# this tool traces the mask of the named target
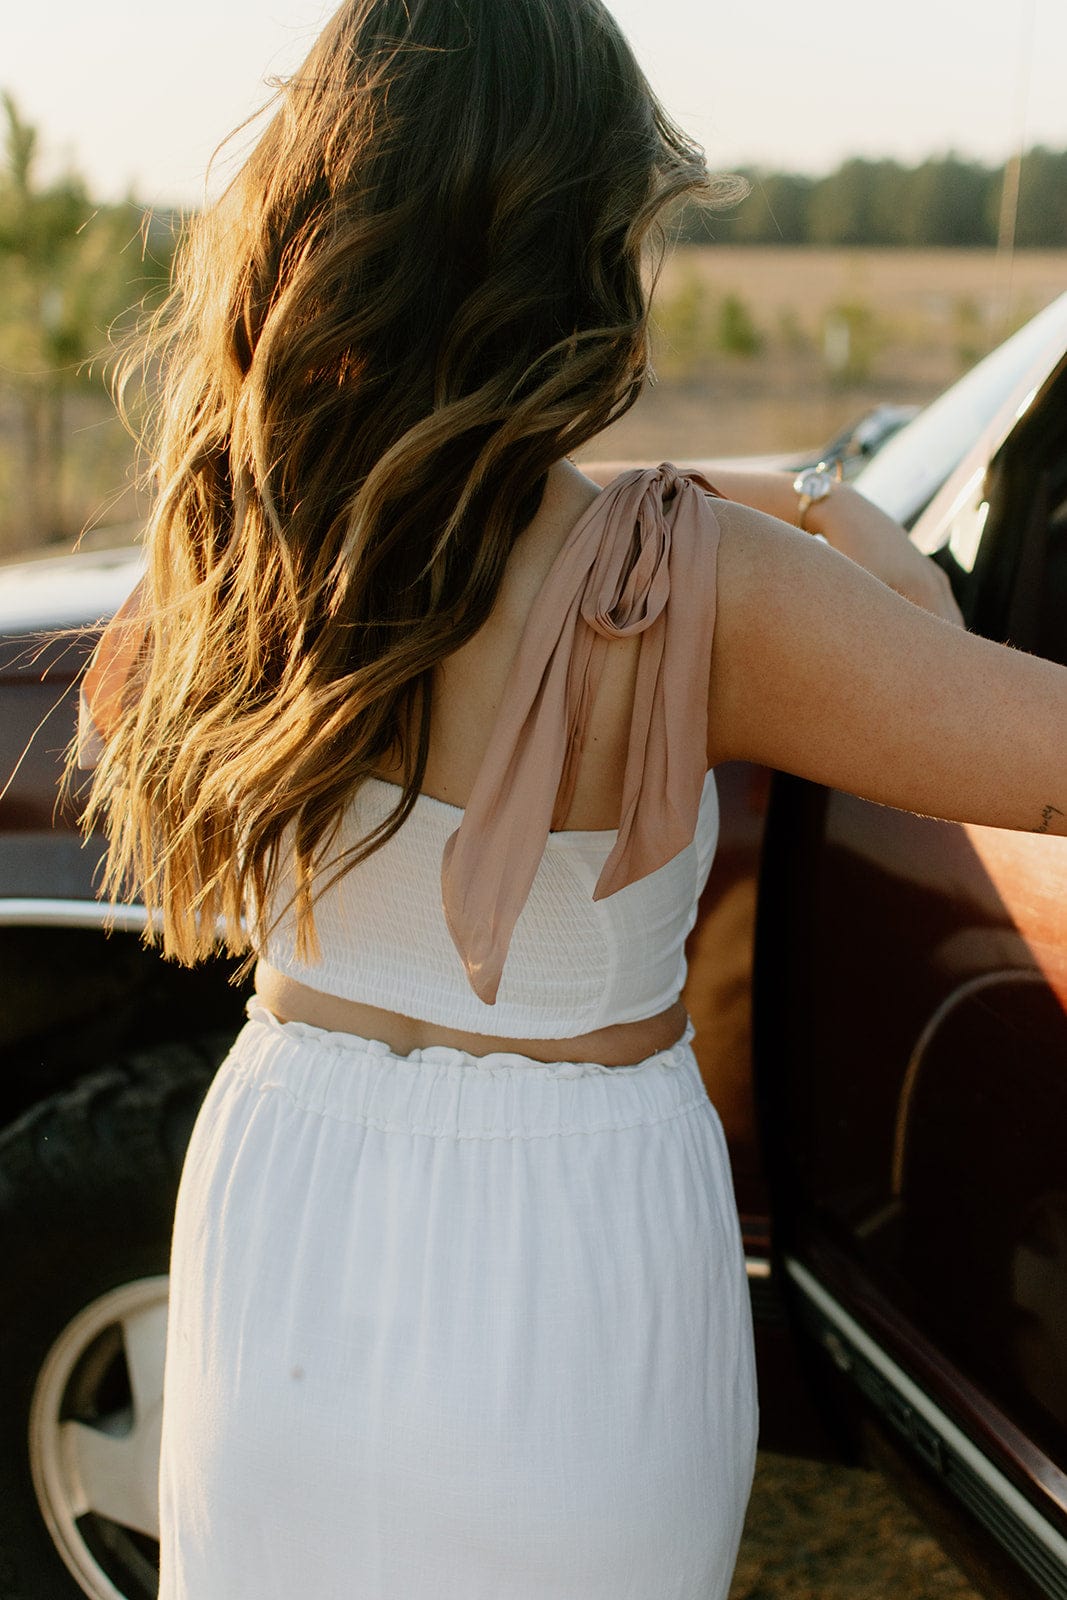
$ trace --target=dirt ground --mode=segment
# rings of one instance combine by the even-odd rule
[[[980,1600],[977,1594],[928,1532],[877,1472],[796,1460],[764,1452],[760,1456],[730,1600]]]

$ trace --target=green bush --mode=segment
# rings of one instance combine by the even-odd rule
[[[871,374],[876,357],[886,342],[886,331],[871,305],[864,301],[852,300],[837,303],[827,310],[823,324],[823,356],[828,375],[834,381],[845,385],[865,381]]]
[[[953,332],[956,358],[962,371],[967,370],[983,357],[989,347],[985,324],[980,306],[970,295],[958,295],[953,303]]]
[[[755,356],[762,350],[764,341],[744,300],[735,291],[725,295],[719,306],[717,326],[717,345],[724,353],[747,358]]]
[[[707,282],[700,272],[690,269],[680,280],[672,293],[655,302],[653,318],[655,364],[665,375],[684,380],[700,373],[714,351],[715,343],[710,325],[711,303]]]

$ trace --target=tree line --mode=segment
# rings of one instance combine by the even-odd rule
[[[990,247],[998,244],[1006,171],[949,153],[909,167],[891,159],[849,158],[830,174],[818,177],[751,167],[738,169],[751,185],[750,194],[730,211],[707,211],[691,204],[681,211],[676,230],[679,240],[720,244],[933,247]],[[1067,153],[1038,145],[1025,152],[1014,173],[1008,168],[1009,187],[1017,176],[1018,198],[1013,241],[1018,248],[1067,248]]]
[[[10,94],[0,96],[0,553],[69,536],[85,515],[84,497],[98,496],[84,468],[98,465],[103,482],[112,468],[85,407],[105,409],[104,375],[110,346],[137,315],[165,293],[182,217],[171,213],[154,214],[133,199],[121,204],[99,205],[76,172],[47,181],[41,173],[39,132],[24,120]],[[721,244],[988,246],[996,243],[1005,184],[1005,171],[950,155],[909,168],[891,160],[850,159],[825,178],[747,168],[751,193],[730,212],[684,209],[675,232],[680,240]],[[1021,247],[1067,247],[1067,154],[1038,146],[1029,151],[1009,178],[1019,180],[1015,242]],[[721,337],[732,351],[753,338],[738,321],[744,308],[727,307]],[[81,439],[82,456],[72,465],[72,441]]]

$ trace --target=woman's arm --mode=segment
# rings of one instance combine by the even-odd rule
[[[749,759],[882,803],[932,816],[1028,831],[1067,834],[1067,669],[965,632],[907,602],[852,562],[770,517],[729,501],[715,507],[721,528],[709,705],[709,766],[725,759]]]
[[[805,518],[805,531],[822,535],[832,547],[859,564],[915,604],[959,625],[963,621],[944,571],[913,546],[901,526],[849,484],[834,484],[826,498],[811,505]],[[788,472],[735,470],[711,464],[701,468],[725,497],[795,526],[799,500],[793,486],[794,474]],[[620,463],[582,464],[582,471],[595,482],[606,486],[625,466]],[[699,464],[679,465],[683,472]]]

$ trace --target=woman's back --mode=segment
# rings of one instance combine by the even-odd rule
[[[602,644],[586,697],[577,688],[578,640],[595,626],[578,617],[571,660],[554,644],[555,670],[574,678],[558,706],[576,735],[551,821],[552,836],[528,884],[518,890],[516,927],[495,939],[508,960],[500,992],[487,1006],[477,994],[464,937],[440,913],[440,865],[491,752],[494,764],[523,759],[523,747],[539,736],[531,718],[516,719],[515,700],[542,691],[529,679],[549,666],[554,621],[574,599],[558,558],[585,526],[587,572],[577,570],[584,591],[595,582],[595,561],[610,545],[626,551],[619,571],[629,576],[636,534],[634,500],[601,491],[566,461],[550,472],[541,508],[515,543],[494,608],[473,639],[439,665],[435,677],[429,754],[419,799],[400,831],[377,852],[322,893],[316,903],[319,960],[299,960],[291,916],[262,944],[256,989],[276,1016],[371,1035],[405,1051],[437,1043],[519,1049],[536,1059],[597,1058],[610,1063],[637,1060],[675,1041],[686,1024],[679,997],[685,969],[684,949],[718,836],[714,782],[708,774],[688,836],[668,861],[594,904],[594,891],[617,839],[628,761],[649,730],[633,732],[644,631],[616,631]],[[381,826],[404,778],[401,768],[383,765],[347,810],[334,855]],[[526,816],[530,784],[517,774],[492,805],[513,815],[482,818],[506,837],[528,824],[537,840],[537,818]],[[497,925],[510,893],[504,885],[468,915],[468,933]],[[663,518],[660,496],[673,494],[669,473],[638,475]],[[397,909],[388,929],[375,922],[375,906],[392,896]],[[465,831],[475,835],[468,877],[482,877],[475,818]],[[669,544],[640,578],[646,585],[654,569],[667,579]],[[667,788],[667,773],[653,761],[642,782]],[[698,726],[692,728],[699,759],[704,749]],[[292,893],[292,877],[283,872],[283,893]],[[715,564],[711,539],[701,557]],[[679,625],[685,625],[685,604],[677,601]]]
[[[599,488],[566,461],[550,472],[541,508],[515,542],[493,611],[472,639],[439,664],[436,671],[429,755],[421,791],[455,806],[465,807],[493,733],[505,686],[532,607],[559,552],[578,521],[599,496]],[[608,656],[595,704],[590,708],[587,740],[579,758],[573,798],[561,825],[567,829],[609,829],[617,826],[627,739],[630,727],[639,639],[620,640]],[[380,764],[379,775],[398,784],[404,776],[400,765]]]

